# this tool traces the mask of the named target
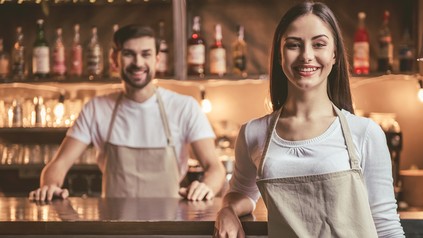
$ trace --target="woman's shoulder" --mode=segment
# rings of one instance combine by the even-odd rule
[[[348,111],[344,110],[342,110],[342,112],[345,116],[347,120],[349,126],[353,134],[360,135],[365,135],[369,133],[379,133],[383,132],[382,128],[375,121],[371,119],[366,117],[353,114]]]

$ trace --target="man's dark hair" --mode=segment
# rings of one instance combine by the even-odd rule
[[[157,38],[156,38],[154,30],[151,27],[143,25],[137,24],[132,24],[121,27],[114,34],[113,38],[114,42],[114,46],[117,51],[121,51],[123,44],[127,41],[131,39],[142,37],[150,37],[154,38],[156,47],[156,54],[158,53],[159,47],[159,43]]]

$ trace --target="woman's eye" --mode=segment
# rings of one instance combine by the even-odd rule
[[[288,43],[287,42],[286,47],[290,49],[295,49],[300,47],[300,44],[298,43]]]
[[[314,46],[316,48],[321,48],[326,46],[326,44],[324,43],[315,43]]]

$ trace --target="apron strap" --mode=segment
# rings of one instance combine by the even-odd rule
[[[360,169],[358,156],[356,152],[352,137],[348,124],[347,120],[344,114],[333,104],[332,104],[335,111],[340,121],[341,127],[344,137],[346,144],[347,149],[350,160],[350,165],[352,169]],[[258,169],[258,177],[262,179],[263,173],[263,169],[266,158],[266,156],[272,135],[272,134],[276,127],[277,123],[282,111],[283,107],[282,107],[272,115],[270,121],[266,135],[266,140],[264,148],[261,157],[260,163]]]
[[[168,119],[166,115],[163,101],[161,95],[159,94],[157,88],[156,91],[156,95],[160,111],[160,113],[165,131],[167,139],[167,144],[171,146],[174,146],[173,139],[171,133],[170,127],[168,121]],[[176,153],[175,154],[176,156]]]
[[[119,94],[117,100],[116,100],[114,108],[112,113],[112,117],[110,122],[109,127],[107,134],[105,144],[104,142],[105,147],[106,145],[109,141],[111,136],[112,130],[114,126],[114,122],[116,117],[118,107],[123,97],[123,92]]]
[[[341,127],[343,133],[347,148],[350,160],[350,165],[352,169],[360,169],[358,156],[356,152],[351,133],[347,120],[344,114],[334,105],[333,106],[333,107],[338,116],[340,121]]]
[[[258,174],[259,178],[262,178],[263,172],[263,167],[270,142],[271,136],[275,128],[276,128],[277,122],[281,114],[283,106],[280,109],[273,113],[273,115],[272,115],[267,129],[266,136],[266,140],[264,148],[262,154],[260,162],[258,169]]]
[[[163,101],[161,96],[156,87],[156,95],[160,111],[160,113],[165,131],[167,139],[167,145],[171,147],[173,151],[175,160],[178,160],[178,156],[177,155],[176,150],[171,133],[171,132],[167,116],[166,115],[166,114]],[[179,177],[180,175],[179,164],[177,162],[177,171]]]

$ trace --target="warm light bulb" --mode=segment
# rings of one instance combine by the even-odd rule
[[[212,110],[212,105],[210,101],[211,100],[206,99],[202,99],[201,104],[202,109],[204,113],[210,113]]]
[[[421,88],[418,90],[418,94],[417,94],[419,101],[423,103],[423,88]]]
[[[54,111],[53,112],[55,116],[56,122],[57,125],[61,125],[62,124],[62,120],[65,113],[65,111],[64,104],[60,102],[54,107]]]

